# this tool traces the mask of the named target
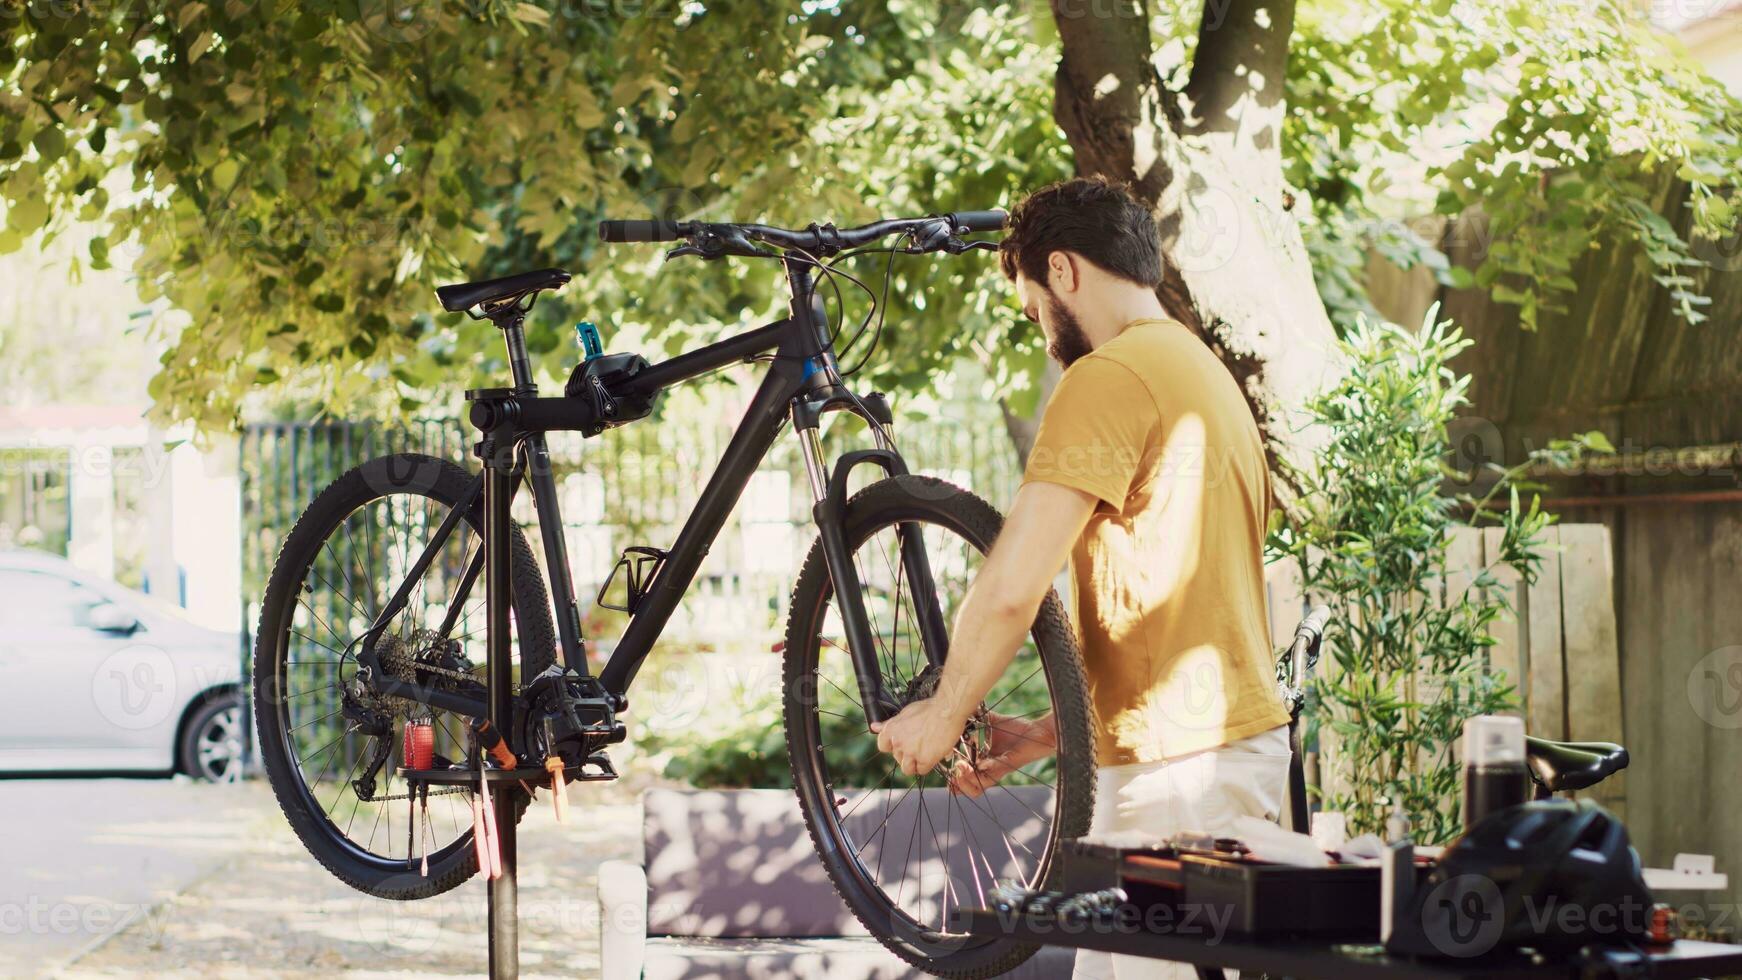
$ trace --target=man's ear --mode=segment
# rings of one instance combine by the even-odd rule
[[[1055,292],[1071,293],[1076,291],[1080,284],[1080,277],[1075,257],[1063,250],[1051,252],[1048,256],[1048,282],[1051,289]]]

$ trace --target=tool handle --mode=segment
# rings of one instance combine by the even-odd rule
[[[497,729],[486,719],[479,719],[472,725],[478,736],[480,743],[503,770],[514,770],[517,766],[517,759],[508,747]]]

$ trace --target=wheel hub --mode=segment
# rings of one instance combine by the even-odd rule
[[[935,694],[938,683],[941,678],[942,670],[939,666],[929,664],[908,681],[900,696],[900,703],[903,707],[913,702],[930,698]]]
[[[462,643],[456,639],[444,639],[432,630],[415,630],[407,636],[384,634],[375,641],[373,651],[383,671],[394,679],[450,691],[478,685],[474,665],[462,655]],[[422,706],[411,699],[377,693],[370,685],[354,679],[349,692],[360,706],[391,717],[406,718],[419,712]]]

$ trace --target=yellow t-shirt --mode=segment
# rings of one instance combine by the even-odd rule
[[[1100,766],[1157,761],[1226,744],[1288,723],[1277,689],[1266,618],[1262,550],[1269,505],[1268,471],[1261,438],[1244,397],[1228,370],[1189,329],[1170,319],[1133,321],[1120,334],[1067,368],[1046,408],[1023,478],[1093,493],[1100,501],[1070,559],[1075,623],[1098,722],[1097,758]]]

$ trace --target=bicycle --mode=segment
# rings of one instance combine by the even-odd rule
[[[963,236],[1001,229],[1006,215],[990,211],[883,220],[857,228],[645,221],[602,221],[599,236],[608,243],[683,242],[667,256],[768,258],[780,262],[791,297],[788,317],[653,364],[636,353],[601,354],[595,337],[561,397],[540,397],[529,370],[523,321],[537,296],[570,280],[560,268],[438,288],[441,306],[496,325],[506,346],[513,387],[468,391],[481,473],[436,458],[403,453],[371,460],[346,473],[315,497],[285,540],[265,593],[255,654],[255,707],[264,768],[291,825],[311,854],[340,879],[373,896],[408,900],[440,894],[478,873],[480,856],[463,811],[484,788],[509,794],[510,834],[538,784],[615,778],[606,747],[624,740],[630,686],[750,478],[788,423],[799,438],[818,531],[793,587],[783,652],[783,715],[797,796],[818,854],[844,900],[871,933],[908,962],[937,975],[963,977],[1003,973],[1031,955],[1032,947],[950,931],[952,909],[978,904],[1000,880],[1047,887],[1060,842],[1087,832],[1094,793],[1090,707],[1079,659],[1060,599],[1049,592],[1015,661],[966,728],[953,758],[920,777],[904,777],[866,728],[930,693],[947,655],[950,616],[1001,525],[997,510],[965,489],[910,472],[895,442],[887,399],[848,388],[820,285],[843,277],[871,291],[835,265],[853,254],[954,254],[995,245]],[[748,360],[768,367],[720,461],[671,546],[627,548],[598,597],[623,576],[627,627],[597,674],[586,655],[545,433],[577,429],[587,437],[652,414],[658,394],[676,384]],[[949,766],[988,752],[1005,719],[1027,720],[1050,710],[1056,718],[1058,753],[1005,781],[1023,820],[948,789]],[[829,412],[857,415],[875,444],[826,460],[818,430]],[[544,572],[507,506],[522,485],[529,489],[544,552]],[[429,728],[428,758],[408,768],[406,727]],[[891,840],[886,827],[911,799],[909,840]],[[848,497],[848,477],[864,465],[879,478]],[[445,824],[429,814],[430,797],[450,807]],[[484,621],[484,658],[478,661],[478,616]]]

